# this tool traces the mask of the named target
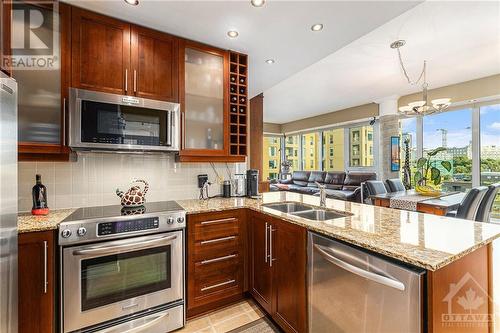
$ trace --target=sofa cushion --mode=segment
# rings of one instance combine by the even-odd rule
[[[361,183],[366,181],[369,180],[375,180],[376,178],[376,174],[371,172],[351,172],[347,173],[346,178],[344,182],[343,190],[353,190],[357,187],[359,187]]]
[[[290,178],[291,179],[280,179],[279,178],[278,183],[283,184],[292,184],[293,182],[294,181]]]
[[[307,186],[309,187],[313,187],[317,188],[316,182],[323,184],[325,179],[326,172],[318,171],[312,171],[309,177]]]
[[[343,184],[346,176],[346,172],[327,172],[326,175],[325,180],[324,182],[327,189],[339,190],[342,189]]]
[[[307,186],[308,181],[310,173],[311,172],[305,171],[294,171],[292,177],[293,184],[301,186]]]

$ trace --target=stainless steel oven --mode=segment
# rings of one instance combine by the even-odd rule
[[[74,149],[97,150],[151,151],[163,152],[178,151],[180,146],[180,104],[128,96],[112,94],[71,88],[69,96],[69,146]]]
[[[62,222],[59,239],[61,262],[61,272],[62,332],[138,332],[145,333],[166,332],[182,327],[184,323],[184,239],[185,212],[173,212],[164,214],[150,214],[102,218],[83,221],[78,219]]]

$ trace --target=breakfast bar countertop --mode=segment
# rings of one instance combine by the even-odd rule
[[[349,213],[354,215],[322,222],[310,220],[274,210],[264,206],[269,203],[286,202],[298,202],[319,207],[319,197],[283,191],[264,193],[261,199],[237,198],[215,198],[203,201],[197,200],[181,200],[177,201],[189,214],[200,213],[242,208],[248,208],[304,227],[310,230],[363,248],[431,271],[437,270],[461,258],[477,249],[490,243],[500,235],[500,225],[491,224],[440,216],[355,203],[331,199],[326,200],[326,208]]]
[[[319,197],[283,191],[264,193],[260,199],[240,198],[214,198],[207,200],[176,200],[186,210],[187,214],[204,213],[243,208],[254,210],[304,227],[310,230],[363,248],[431,271],[437,270],[490,243],[500,235],[500,225],[476,222],[454,218],[393,209],[331,199],[326,200],[326,208],[352,214],[352,215],[322,222],[310,220],[285,213],[266,207],[266,204],[283,202],[296,202],[319,207]],[[53,210],[46,216],[33,216],[29,213],[19,213],[18,218],[18,232],[23,233],[57,229],[60,222],[76,210],[74,209]]]

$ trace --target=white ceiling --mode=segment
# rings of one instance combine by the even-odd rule
[[[428,79],[431,89],[500,73],[500,2],[496,1],[485,2],[475,1],[471,2],[455,1],[441,2],[427,1],[404,13],[305,69],[264,91],[264,118],[266,122],[282,123],[363,104],[381,100],[388,96],[400,96],[419,91],[419,86],[410,86],[404,78],[399,65],[396,51],[389,48],[391,42],[398,39],[405,39],[408,43],[402,48],[403,58],[413,79],[420,73],[423,60],[428,60]]]
[[[136,7],[128,5],[122,0],[63,0],[75,5],[176,35],[249,54],[250,66],[249,92],[251,96],[267,90],[278,83],[339,49],[416,5],[418,1],[292,1],[268,0],[263,8],[255,8],[250,4],[250,0],[216,1],[194,1],[140,0],[140,5]],[[311,32],[310,25],[323,22],[325,29],[319,33]],[[240,34],[237,39],[228,39],[226,32],[235,28]],[[265,64],[265,60],[271,58],[277,60],[274,65]]]

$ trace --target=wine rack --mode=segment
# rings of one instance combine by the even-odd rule
[[[229,93],[230,143],[230,155],[239,156],[243,156],[247,155],[247,135],[248,113],[248,56],[246,55],[231,51],[230,54],[230,78],[229,82],[230,86]]]

